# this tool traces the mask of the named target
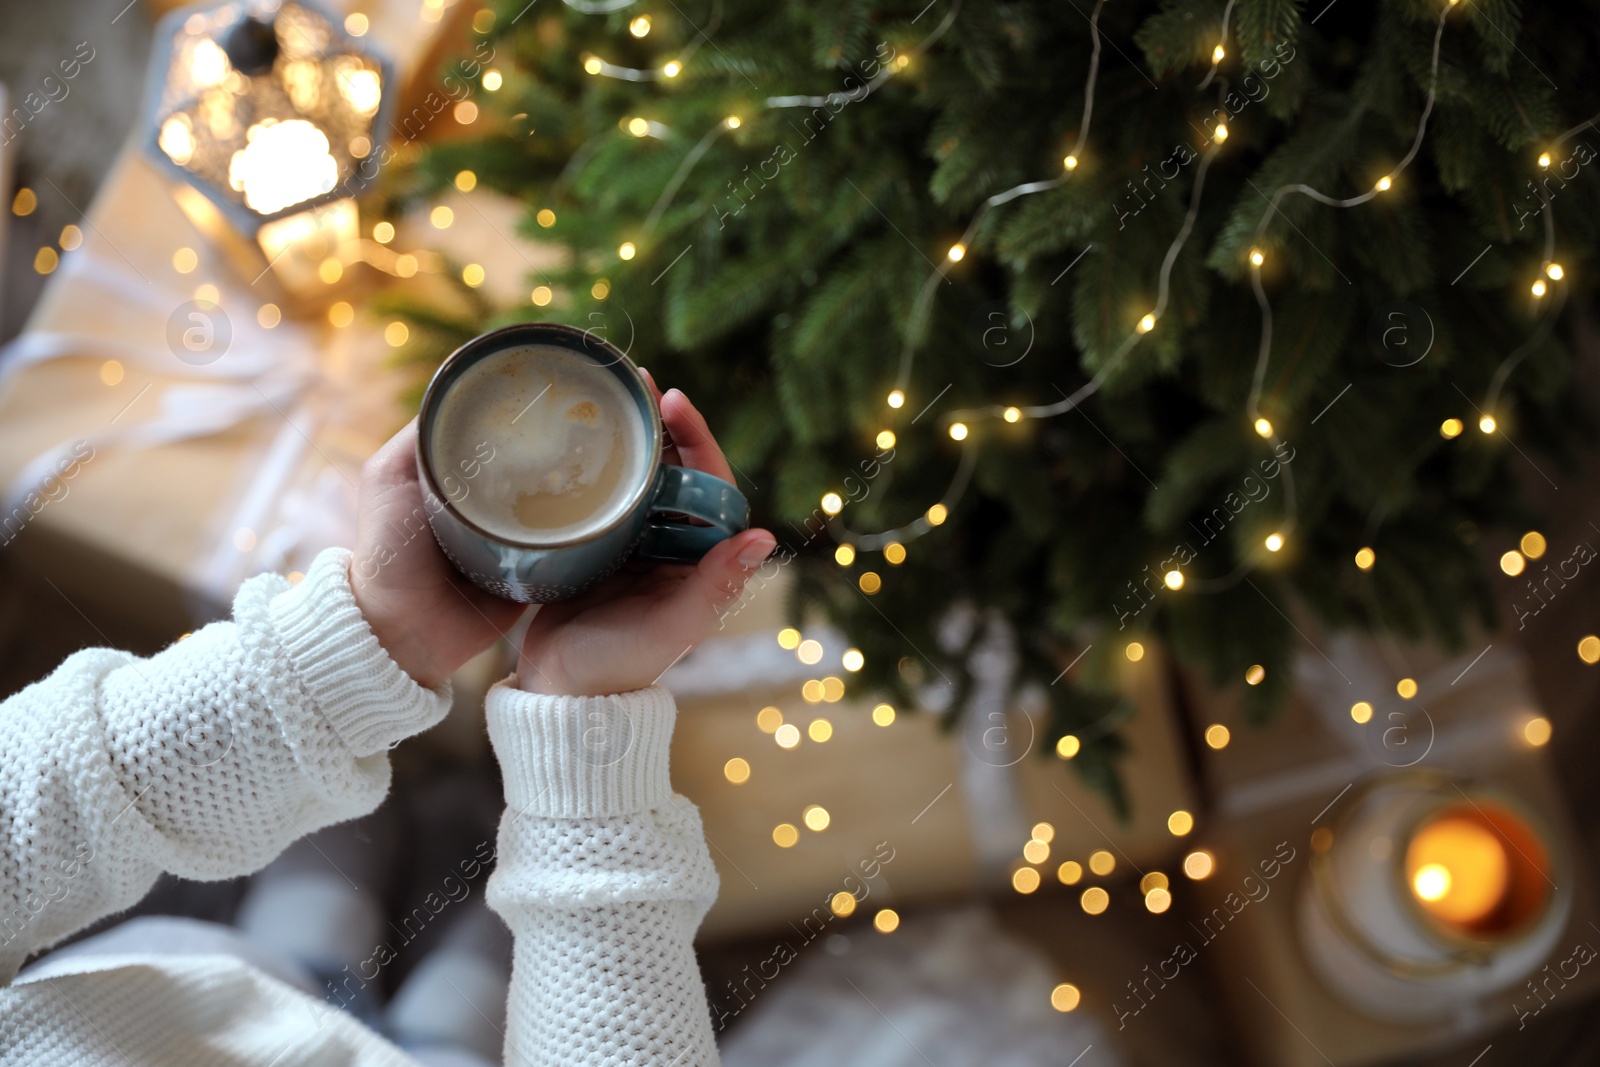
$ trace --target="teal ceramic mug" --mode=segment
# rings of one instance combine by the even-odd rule
[[[483,335],[458,348],[438,369],[425,392],[419,415],[417,461],[425,510],[438,544],[456,567],[476,585],[506,599],[525,603],[564,600],[585,591],[629,559],[678,563],[694,563],[719,542],[748,528],[748,503],[735,486],[705,472],[663,463],[664,433],[659,410],[650,386],[623,352],[591,332],[562,324],[516,324]],[[544,541],[492,532],[465,514],[459,505],[472,490],[470,470],[448,470],[436,456],[435,432],[442,402],[462,375],[482,359],[529,346],[552,346],[580,356],[611,373],[621,382],[631,404],[624,417],[638,419],[645,454],[619,511],[604,525],[567,539]],[[495,431],[485,426],[483,434],[489,456],[496,453]],[[682,518],[700,519],[708,525],[693,525]]]

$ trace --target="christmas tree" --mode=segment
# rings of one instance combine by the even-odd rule
[[[1452,0],[1168,0],[1158,10],[1102,1],[820,0],[810,3],[566,0],[566,6],[507,4],[482,21],[496,56],[475,97],[484,110],[473,139],[431,147],[406,194],[442,187],[463,172],[526,203],[525,235],[569,250],[562,269],[533,276],[523,305],[454,312],[413,308],[413,358],[431,362],[491,324],[540,318],[591,326],[697,401],[719,433],[746,492],[798,575],[795,615],[820,607],[866,655],[859,683],[909,702],[922,685],[949,682],[951,715],[965,707],[971,650],[999,625],[1016,636],[1015,691],[1035,685],[1051,704],[1044,741],[1116,800],[1116,665],[1153,638],[1219,685],[1243,684],[1249,711],[1266,716],[1290,691],[1297,617],[1452,644],[1494,613],[1482,539],[1526,521],[1515,485],[1570,451],[1584,419],[1568,386],[1575,361],[1559,327],[1600,214],[1591,114],[1600,109],[1596,40],[1571,29],[1595,8]]]

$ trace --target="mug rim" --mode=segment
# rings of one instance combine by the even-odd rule
[[[609,522],[586,533],[558,541],[517,541],[487,530],[462,513],[438,485],[434,474],[429,419],[438,401],[446,374],[459,363],[469,363],[515,346],[531,344],[547,344],[591,356],[596,348],[612,357],[613,363],[625,367],[636,397],[644,396],[648,437],[646,471],[658,472],[662,462],[663,432],[660,411],[640,373],[628,356],[613,344],[588,330],[562,323],[514,323],[483,333],[459,346],[441,362],[430,379],[419,406],[417,449],[419,473],[427,488],[451,516],[481,538],[496,544],[519,549],[551,550],[584,544],[606,537],[634,515],[657,481],[654,473],[642,480]]]

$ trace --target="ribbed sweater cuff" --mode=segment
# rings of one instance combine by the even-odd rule
[[[449,680],[433,691],[422,687],[396,664],[380,644],[355,602],[348,571],[350,550],[330,547],[316,557],[300,584],[272,599],[267,610],[296,674],[328,723],[358,758],[380,752],[440,721],[449,710],[451,689]]]
[[[504,775],[507,805],[511,812],[558,818],[588,818],[624,815],[649,810],[670,802],[669,750],[676,708],[670,692],[658,686],[607,697],[550,696],[526,693],[514,687],[514,676],[494,685],[487,696],[486,711],[489,734]]]

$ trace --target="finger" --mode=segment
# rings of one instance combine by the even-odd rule
[[[414,482],[418,478],[416,465],[417,417],[413,418],[371,456],[363,466],[362,475],[363,489],[378,490],[410,481]]]
[[[774,550],[776,543],[772,533],[762,529],[751,529],[714,546],[673,593],[662,609],[662,617],[651,621],[652,627],[696,642],[714,627],[722,616],[740,597],[749,578]]]
[[[658,405],[661,402],[662,394],[650,371],[640,365],[637,369],[646,382],[652,393],[654,398]]]
[[[661,402],[662,415],[681,456],[681,465],[709,473],[730,483],[734,481],[733,473],[720,447],[714,439],[704,418],[682,392],[674,388],[663,395]]]
[[[669,429],[664,429],[663,462],[673,465],[683,465],[682,457]],[[659,412],[661,410],[662,394],[651,373],[643,367],[637,368],[652,392]]]

